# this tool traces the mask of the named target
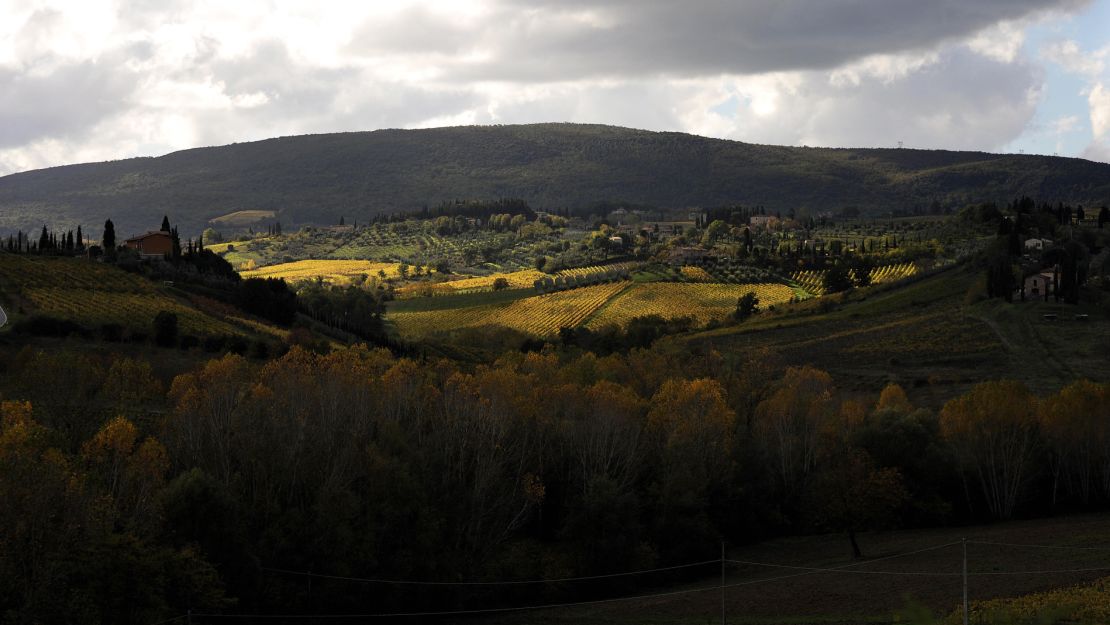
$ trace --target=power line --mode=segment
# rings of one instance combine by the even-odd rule
[[[816,572],[831,572],[851,574],[893,575],[900,576],[913,576],[956,577],[961,575],[957,573],[909,572],[883,571],[857,570],[847,570],[845,567],[835,568],[808,567],[804,566],[777,564],[751,561],[733,560],[729,559],[729,563],[755,566],[801,570]]]
[[[646,574],[683,569],[719,563],[719,558],[700,562],[644,570],[576,577],[545,579],[497,581],[431,581],[366,578],[332,575],[260,566],[261,570],[286,574],[355,582],[406,585],[452,586],[513,585],[556,583],[591,580]]]
[[[729,584],[667,592],[576,602],[509,607],[461,610],[397,613],[351,614],[214,614],[193,613],[193,617],[210,618],[307,619],[317,618],[321,619],[425,617],[434,616],[453,616],[473,614],[484,614],[575,607],[676,596],[733,588],[797,577],[812,574],[808,572],[751,580]]]
[[[1110,547],[1094,547],[1072,546],[1043,545],[1039,544],[1026,544],[999,542],[969,540],[968,544],[975,544],[1023,548],[1036,548],[1049,549],[1072,550],[1101,551],[1106,552],[1110,552]]]
[[[1092,567],[1094,568],[1071,569],[1047,570],[1008,571],[987,572],[977,573],[970,573],[969,576],[989,576],[1012,575],[1060,574],[1088,572],[1110,571],[1110,567]]]
[[[721,586],[714,586],[659,593],[577,602],[496,608],[398,613],[352,614],[318,614],[314,615],[296,614],[204,614],[194,613],[193,616],[207,618],[278,618],[289,619],[326,618],[379,618],[444,616],[522,611],[583,606],[673,596],[720,590]]]
[[[629,572],[559,579],[492,582],[425,582],[409,580],[390,580],[344,577],[310,573],[263,567],[263,570],[317,577],[363,582],[432,585],[490,585],[548,583],[608,578],[658,572],[722,563],[790,569],[802,572],[726,584],[665,592],[583,601],[508,607],[436,611],[350,614],[191,614],[196,617],[215,619],[335,619],[455,616],[489,614],[576,607],[687,595],[696,593],[716,591],[794,578],[819,573],[837,573],[905,576],[962,577],[962,573],[949,573],[849,570],[854,567],[946,548],[963,543],[959,541],[834,567],[811,567],[722,558],[701,562]],[[1005,571],[969,573],[967,577],[976,576],[1060,574],[1109,571],[1110,567],[1047,570]],[[1101,550],[1093,547],[1060,547],[1045,545],[1028,545],[982,541],[966,541],[970,543],[1017,547]],[[160,625],[182,619],[183,615],[153,624]]]

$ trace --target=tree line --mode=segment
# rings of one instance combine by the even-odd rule
[[[715,557],[721,539],[739,544],[772,535],[819,531],[843,532],[846,552],[868,553],[862,530],[1000,519],[1078,509],[1104,509],[1110,501],[1110,386],[1081,381],[1040,399],[1016,381],[986,381],[934,411],[914,405],[897,384],[874,396],[842,392],[824,370],[784,366],[769,352],[730,354],[664,345],[601,357],[568,348],[506,354],[489,366],[396,357],[386,350],[358,347],[322,354],[294,348],[279,359],[257,364],[234,354],[202,363],[167,380],[141,360],[27,348],[8,361],[0,382],[0,610],[18,623],[146,623],[194,611],[282,613],[461,609],[544,599],[581,599],[630,590],[617,580],[584,588],[521,586],[493,591],[362,585],[274,573],[272,568],[353,577],[441,581],[557,578],[655,567]]]

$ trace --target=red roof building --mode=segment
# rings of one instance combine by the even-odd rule
[[[152,231],[141,235],[127,239],[125,242],[125,247],[137,250],[142,257],[160,257],[172,253],[173,245],[170,233],[163,231]]]

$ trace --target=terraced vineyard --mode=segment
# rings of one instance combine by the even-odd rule
[[[907,263],[888,265],[872,269],[871,278],[872,283],[877,284],[892,282],[911,276],[917,273],[917,269],[914,263],[907,262]]]
[[[553,275],[557,277],[587,277],[599,274],[607,274],[613,272],[630,272],[640,267],[645,263],[634,261],[626,261],[628,262],[615,263],[604,265],[596,265],[567,269],[555,272]]]
[[[893,282],[917,274],[917,266],[911,262],[887,265],[873,268],[871,274],[871,284],[879,284]],[[791,279],[808,292],[817,295],[825,294],[824,282],[825,270],[799,271],[792,275]]]
[[[149,332],[155,315],[162,310],[177,314],[181,333],[201,336],[214,335],[242,335],[242,331],[226,321],[205,314],[187,305],[143,277],[81,259],[55,258],[30,258],[8,254],[0,254],[0,290],[28,313],[35,313],[67,319],[87,327],[95,328],[105,324],[116,324]]]
[[[362,260],[305,260],[268,266],[240,272],[244,278],[281,278],[290,283],[320,279],[332,283],[345,283],[364,275],[377,278],[383,271],[388,279],[399,277],[399,264],[375,262]]]
[[[389,313],[386,318],[394,324],[399,334],[406,338],[417,338],[452,328],[476,327],[489,325],[505,327],[539,337],[552,337],[563,327],[576,327],[611,299],[630,285],[625,282],[591,286],[554,293],[523,298],[504,304],[480,305],[463,308],[447,308]]]
[[[746,293],[755,292],[762,307],[789,301],[793,298],[793,291],[789,286],[773,283],[740,285],[696,283],[674,283],[658,282],[636,284],[609,303],[588,321],[586,328],[596,329],[609,325],[624,326],[635,317],[655,315],[670,319],[688,316],[703,324],[713,319],[723,318],[735,310],[738,299]]]

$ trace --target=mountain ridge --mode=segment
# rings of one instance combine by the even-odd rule
[[[292,136],[181,150],[160,156],[50,167],[0,177],[0,230],[29,229],[41,226],[90,228],[112,217],[121,233],[139,232],[154,226],[165,213],[187,233],[197,232],[215,217],[242,210],[273,210],[285,225],[336,223],[340,217],[362,221],[376,214],[415,210],[455,199],[523,198],[539,209],[583,209],[605,200],[663,207],[761,205],[770,210],[806,209],[816,212],[854,206],[871,215],[918,211],[935,203],[952,208],[979,201],[1006,201],[1022,194],[1079,204],[1101,204],[1110,200],[1110,165],[1076,158],[891,148],[821,148],[762,145],[667,131],[652,131],[593,124],[546,123],[497,126],[462,126],[414,130],[392,129]]]

